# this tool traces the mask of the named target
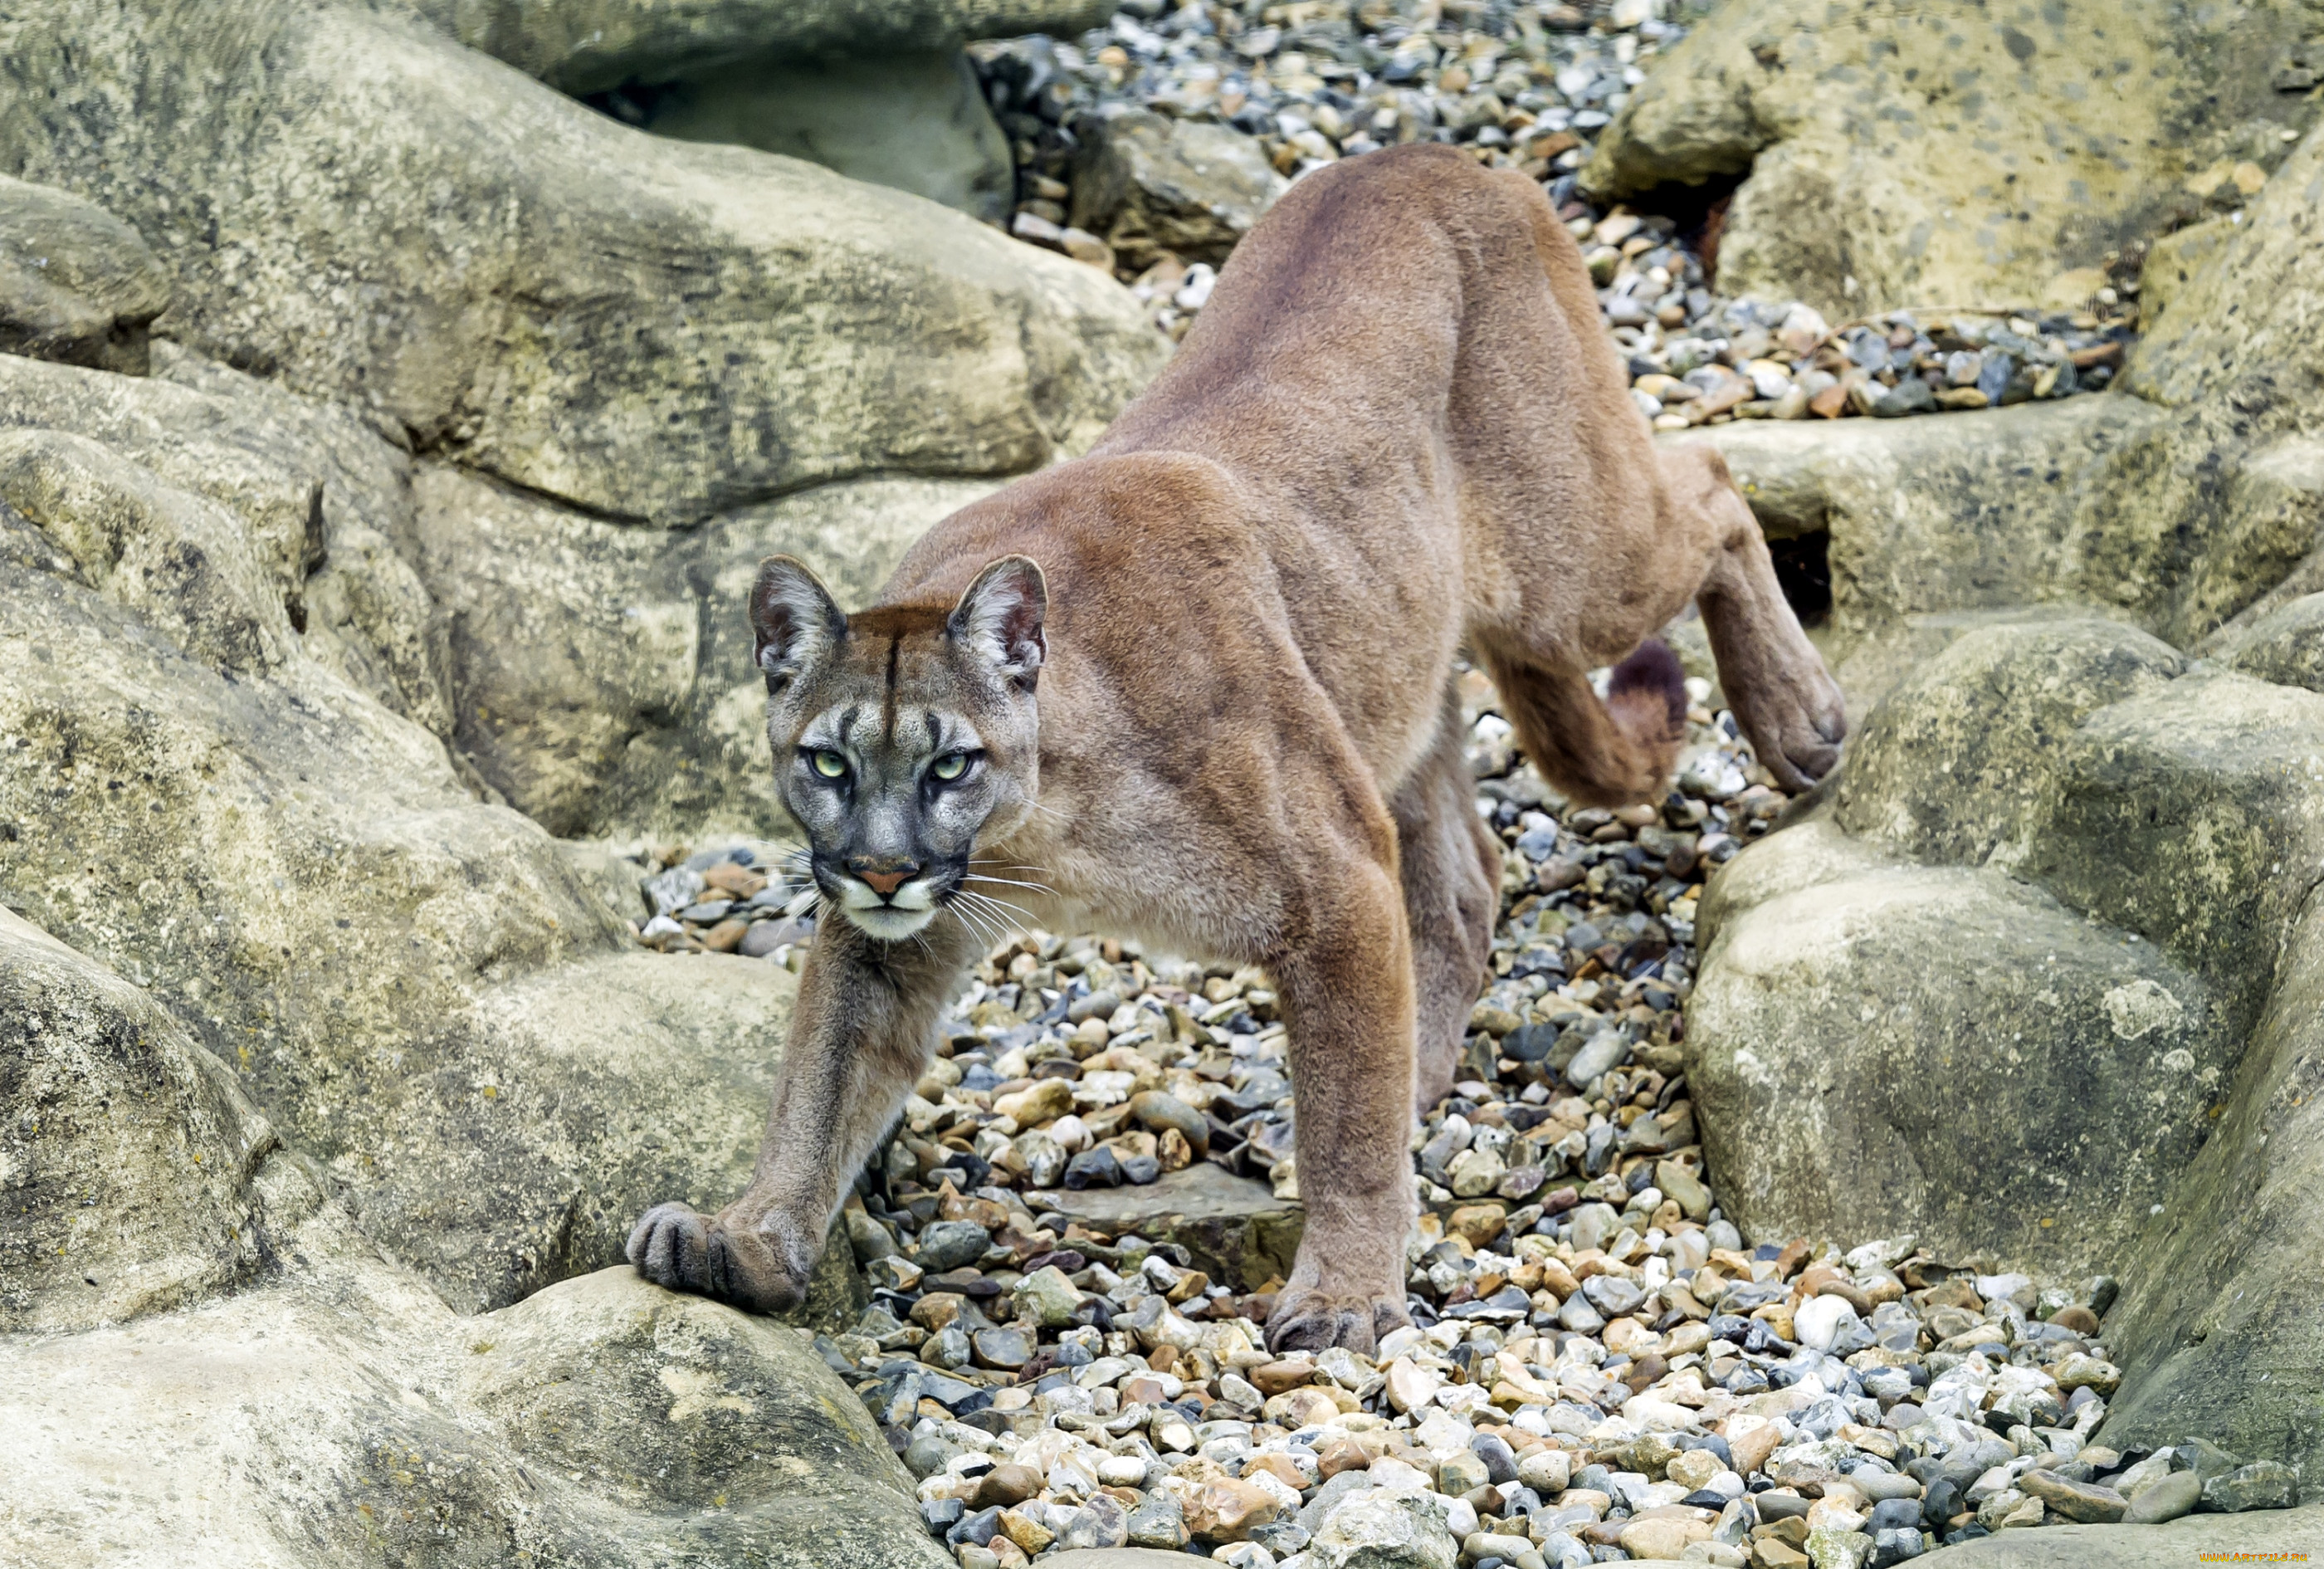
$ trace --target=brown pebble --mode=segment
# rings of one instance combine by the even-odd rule
[[[2050,1323],[2080,1335],[2089,1336],[2098,1334],[2100,1326],[2098,1317],[2087,1306],[2076,1303],[2061,1308],[2051,1315]]]
[[[1316,1450],[1319,1475],[1325,1480],[1342,1472],[1367,1470],[1372,1459],[1352,1437],[1339,1436],[1325,1440]]]
[[[1308,1382],[1316,1375],[1313,1363],[1292,1361],[1279,1361],[1262,1364],[1250,1370],[1247,1375],[1254,1385],[1268,1396],[1280,1394]]]
[[[708,951],[719,953],[733,953],[738,948],[751,924],[747,920],[730,918],[718,923],[701,935],[703,945]]]
[[[1143,1406],[1159,1405],[1165,1400],[1164,1386],[1159,1379],[1148,1376],[1134,1376],[1123,1381],[1120,1388],[1121,1399],[1127,1403]]]
[[[1043,1482],[1042,1474],[1030,1466],[1014,1463],[1005,1463],[995,1466],[980,1481],[973,1500],[973,1508],[980,1510],[995,1506],[1012,1507],[1039,1493]]]
[[[1296,1491],[1302,1491],[1306,1484],[1296,1464],[1285,1454],[1270,1454],[1258,1456],[1245,1463],[1242,1474],[1247,1477],[1254,1472],[1264,1472],[1278,1480]]]

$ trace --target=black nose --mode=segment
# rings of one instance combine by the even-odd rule
[[[884,899],[890,898],[899,887],[919,872],[920,867],[917,862],[896,856],[858,856],[849,858],[846,864],[850,872]]]

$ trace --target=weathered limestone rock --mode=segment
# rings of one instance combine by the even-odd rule
[[[2200,268],[2225,251],[2240,223],[2224,217],[2202,221],[2158,238],[2151,244],[2140,272],[2139,316],[2140,327],[2151,334],[2169,304],[2182,295]]]
[[[1584,182],[1609,198],[1745,173],[1720,237],[1719,284],[1729,293],[1803,298],[1835,318],[1894,308],[2029,303],[2076,306],[2099,284],[2103,253],[2203,211],[2201,197],[2246,162],[2264,171],[2282,156],[2277,128],[2313,124],[2312,105],[2269,86],[2277,56],[2315,30],[2314,14],[2298,4],[2264,5],[2229,14],[2176,8],[2155,0],[2070,0],[2042,11],[2002,12],[1957,0],[1932,5],[1875,5],[1835,21],[1821,0],[1748,0],[1708,15],[1646,79],[1599,141]]]
[[[2109,394],[1915,420],[1737,424],[1693,437],[1719,447],[1768,531],[1780,538],[1826,532],[1834,603],[1821,639],[1858,711],[1981,614],[2047,603],[2127,621],[2184,647],[2227,622],[2308,560],[2324,526],[2324,471],[2309,490],[2306,471],[2285,463],[2310,444],[2297,439],[2253,448],[2135,398]]]
[[[2324,268],[2315,230],[2324,193],[2324,134],[2311,131],[2185,286],[2116,383],[2124,392],[1932,419],[1839,422],[1745,421],[1679,438],[1718,446],[1771,536],[1828,534],[1832,603],[1829,623],[1818,635],[1858,714],[1965,628],[2037,605],[2099,614],[2143,627],[2178,647],[2209,652],[2251,623],[2324,586]]]
[[[98,444],[149,494],[164,487],[153,503],[216,532],[217,508],[233,515],[247,542],[221,544],[226,554],[244,559],[241,615],[263,622],[278,645],[286,616],[305,655],[392,709],[444,737],[453,731],[445,662],[428,592],[397,548],[410,534],[410,458],[353,413],[296,396],[162,341],[154,347],[155,375],[139,380],[0,356],[0,441],[24,451],[73,449],[76,440]],[[161,603],[162,621],[185,623],[184,608]]]
[[[2141,945],[1995,872],[1909,865],[1813,824],[1792,829],[1747,854],[1716,883],[1715,929],[1688,1018],[1689,1078],[1719,1194],[1750,1236],[1914,1234],[1946,1258],[1990,1253],[2061,1275],[2112,1265],[2207,1136],[2206,1112],[2234,1070],[2236,1042],[2203,983]]]
[[[2210,651],[2234,668],[2260,679],[2324,693],[2324,595],[2308,595],[2285,604],[2282,607],[2236,629]]]
[[[680,1194],[715,1203],[748,1171],[793,986],[780,968],[726,957],[677,964],[627,949],[628,936],[538,826],[467,795],[437,740],[298,656],[255,678],[235,679],[187,656],[79,577],[45,532],[10,510],[0,514],[0,890],[13,908],[144,986],[227,1066],[293,1148],[324,1161],[374,1236],[426,1266],[449,1300],[477,1308],[503,1303],[568,1273],[613,1260],[629,1222],[650,1202]]]
[[[57,189],[0,176],[0,353],[84,365],[130,374],[146,374],[148,326],[170,303],[169,275],[135,230],[104,209]]]
[[[680,5],[648,0],[579,0],[553,6],[512,7],[485,0],[411,0],[412,8],[466,44],[570,93],[589,93],[634,81],[657,83],[755,56],[872,59],[907,51],[939,49],[975,39],[1047,32],[1067,36],[1102,23],[1110,7],[1097,0],[692,0]]]
[[[1836,784],[1834,821],[1847,832],[1878,838],[1915,859],[1950,864],[2017,866],[2037,854],[2034,840],[2060,812],[2058,749],[2071,744],[2076,730],[2094,710],[2165,686],[2187,668],[2187,659],[2157,640],[2124,626],[2096,620],[2045,619],[1996,626],[1967,634],[1894,688],[1849,742],[1848,764]],[[1942,791],[1928,788],[1932,771],[1948,780]]]
[[[2301,1464],[2311,1478],[2324,1457],[2324,1320],[2315,1310],[2312,1240],[2324,1222],[2324,1102],[2315,1089],[2324,1060],[2324,907],[2313,892],[2314,860],[2305,908],[2282,933],[2273,992],[2213,1134],[2124,1271],[2125,1293],[2105,1324],[2126,1378],[2099,1436],[2115,1444],[2162,1444],[2198,1433],[2243,1454]],[[2324,1521],[2310,1526],[2314,1540],[2324,1545]]]
[[[274,1131],[213,1057],[134,987],[0,907],[0,1331],[60,1330],[124,1320],[226,1287],[258,1266],[261,1227],[251,1182],[260,1165],[281,1157]]]
[[[11,1458],[6,1547],[23,1561],[71,1569],[142,1561],[217,1569],[392,1562],[436,1567],[525,1559],[606,1569],[648,1562],[747,1562],[804,1569],[841,1562],[889,1569],[939,1569],[950,1560],[920,1527],[904,1475],[854,1395],[836,1380],[796,1331],[645,1285],[625,1268],[564,1283],[501,1313],[462,1319],[406,1274],[369,1257],[327,1208],[285,1242],[298,1255],[253,1288],[191,1308],[76,1334],[0,1339],[0,1438]]]
[[[1286,188],[1256,140],[1227,125],[1168,119],[1149,112],[1130,110],[1092,124],[1074,183],[1073,224],[1102,236],[1125,263],[1142,267],[1166,250],[1187,259],[1219,263]]]
[[[2293,1510],[2261,1510],[2234,1515],[2203,1514],[2157,1525],[2062,1525],[2035,1530],[2010,1529],[1945,1551],[1932,1562],[1946,1569],[2169,1569],[2203,1553],[2264,1555],[2310,1548],[2310,1543],[2324,1543],[2324,1507],[2311,1506]],[[2276,1545],[2296,1543],[2291,1550]]]
[[[146,235],[178,282],[171,335],[217,357],[268,372],[298,390],[364,404],[407,431],[413,447],[600,513],[676,524],[818,481],[881,471],[964,475],[1019,473],[1093,438],[1168,351],[1126,291],[1091,268],[1019,245],[967,217],[796,162],[641,134],[415,23],[362,9],[254,0],[185,10],[153,0],[74,0],[0,20],[0,51],[18,88],[0,103],[0,162],[98,202]]]

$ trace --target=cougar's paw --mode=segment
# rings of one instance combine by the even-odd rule
[[[1819,662],[1787,672],[1776,689],[1753,706],[1759,711],[1748,715],[1745,726],[1759,761],[1785,789],[1796,793],[1812,788],[1837,768],[1847,730],[1844,700],[1837,684]]]
[[[1312,1289],[1285,1292],[1268,1319],[1265,1331],[1268,1350],[1277,1353],[1298,1350],[1319,1351],[1338,1345],[1369,1355],[1373,1352],[1380,1337],[1409,1320],[1400,1298],[1335,1295]]]
[[[626,1243],[626,1256],[641,1276],[666,1288],[701,1295],[755,1312],[773,1312],[792,1306],[803,1297],[814,1260],[797,1260],[764,1230],[729,1227],[723,1217],[706,1217],[682,1203],[668,1203],[650,1209],[635,1225]]]

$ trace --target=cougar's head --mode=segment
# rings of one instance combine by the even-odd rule
[[[844,615],[810,569],[790,557],[763,561],[750,598],[757,660],[769,688],[769,730],[780,798],[808,837],[814,878],[830,905],[862,931],[885,942],[911,937],[960,890],[980,833],[1005,834],[1028,816],[1038,786],[1037,678],[1045,655],[1046,586],[1038,566],[1015,555],[990,563],[953,606],[892,606]]]

